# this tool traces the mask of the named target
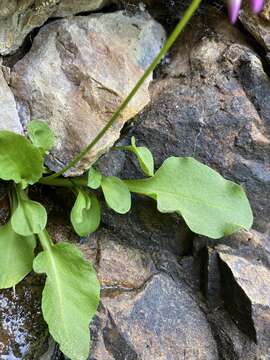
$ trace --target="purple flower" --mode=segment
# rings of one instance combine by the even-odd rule
[[[241,8],[242,0],[227,0],[229,17],[230,21],[230,22],[234,24],[237,20],[240,9]],[[258,13],[263,9],[264,4],[264,0],[250,0],[250,7],[253,13],[257,14]]]
[[[250,6],[252,11],[257,14],[258,13],[263,9],[264,5],[264,0],[250,0]]]

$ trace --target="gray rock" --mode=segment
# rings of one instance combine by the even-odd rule
[[[93,347],[90,359],[104,360],[111,359],[139,359],[143,360],[184,359],[210,359],[217,360],[218,356],[215,342],[212,336],[210,328],[203,313],[188,291],[183,283],[175,283],[171,278],[164,274],[159,274],[152,277],[143,288],[135,291],[123,292],[116,296],[104,296],[102,300],[102,306],[99,317],[100,325],[98,332],[94,330],[94,336],[98,341],[93,343]]]
[[[76,1],[76,3],[75,4],[73,0],[61,0],[57,6],[57,10],[53,13],[53,17],[63,17],[72,15],[77,14],[82,12],[86,12],[100,9],[104,6],[110,3],[110,0],[84,0]]]
[[[222,290],[225,303],[232,316],[242,331],[249,336],[263,348],[266,355],[270,353],[270,290],[269,277],[270,279],[270,270],[267,268],[256,259],[246,259],[236,254],[228,247],[222,247],[217,250],[221,261],[221,272]]]
[[[200,359],[218,359],[216,345],[204,313],[195,299],[195,294],[190,287],[186,285],[184,280],[174,279],[165,269],[161,271],[155,266],[156,258],[153,250],[141,251],[138,247],[138,242],[143,248],[145,240],[141,237],[137,239],[137,249],[133,241],[129,242],[129,235],[119,237],[111,231],[101,229],[97,234],[91,236],[86,244],[81,247],[87,258],[95,261],[99,278],[102,284],[102,300],[98,314],[92,326],[92,338],[93,342],[90,360],[125,359],[156,360],[185,358],[191,360],[195,358]],[[175,256],[164,250],[160,250],[164,264]]]
[[[1,68],[1,62],[0,65],[0,120],[0,130],[8,130],[20,133],[22,132],[22,128],[16,107],[16,103],[13,94],[8,85],[5,79],[3,72]]]
[[[267,358],[269,354],[269,307],[266,303],[270,298],[270,290],[266,282],[269,277],[269,226],[270,208],[268,199],[270,198],[270,134],[269,129],[270,110],[269,106],[270,86],[269,78],[265,72],[260,59],[247,43],[239,31],[229,25],[227,19],[210,9],[206,23],[205,18],[197,17],[184,34],[179,43],[173,49],[167,65],[163,69],[167,76],[161,80],[157,80],[152,87],[152,102],[142,113],[135,124],[118,144],[127,144],[133,134],[137,139],[138,144],[149,147],[153,153],[158,168],[168,156],[192,156],[214,168],[226,177],[243,185],[251,202],[254,213],[254,228],[248,232],[241,232],[231,237],[216,241],[200,238],[194,240],[193,257],[188,264],[189,269],[199,269],[195,275],[206,297],[209,321],[219,349],[220,359],[254,360]],[[123,178],[141,177],[136,160],[133,155],[111,152],[98,161],[101,170],[112,164],[113,173]],[[217,243],[229,244],[233,249],[233,256],[238,260],[231,264],[227,265],[227,282],[224,283],[224,267],[219,266],[220,262],[217,251],[214,247]],[[175,279],[184,277],[185,281],[191,283],[189,278],[182,267],[176,271],[172,272],[172,266],[165,266],[166,271]],[[104,222],[111,229],[117,229],[120,220],[111,217]],[[223,293],[226,289],[236,292],[225,297]],[[242,271],[246,286],[242,291]],[[227,299],[227,311],[223,306],[223,299]],[[242,312],[234,316],[233,307]],[[123,231],[129,231],[124,226]],[[245,275],[251,279],[245,280]],[[257,282],[257,286],[251,287]]]
[[[252,35],[263,48],[268,52],[270,52],[270,0],[265,0],[265,6],[264,10],[260,15],[260,16],[252,14],[248,6],[245,6],[240,13],[240,19],[243,25]]]
[[[53,170],[57,170],[69,161],[85,146],[91,141],[108,121],[112,113],[132,89],[163,43],[165,36],[163,28],[146,14],[142,14],[130,17],[121,12],[117,12],[110,14],[100,14],[57,21],[45,26],[36,37],[31,51],[20,61],[16,64],[12,77],[12,86],[18,99],[21,121],[25,125],[32,117],[42,119],[47,122],[54,132],[57,138],[57,144],[50,157],[48,163]],[[73,174],[80,174],[87,168],[118,139],[121,129],[125,122],[136,115],[149,101],[148,85],[151,79],[149,78],[125,110],[113,127],[81,162],[76,170],[69,172]]]
[[[39,278],[28,276],[29,277],[18,285],[14,294],[13,289],[3,290],[0,291],[0,356],[1,360],[14,360],[18,359],[33,360],[38,360],[46,348],[46,339],[47,337],[46,326],[43,320],[40,307],[40,300],[42,288],[42,283]]]
[[[19,0],[21,1],[13,0],[0,0],[0,55],[7,55],[15,52],[22,44],[27,35],[34,29],[42,25],[52,16],[63,16],[75,14],[85,11],[90,11],[99,9],[109,2],[105,0],[85,0],[73,2],[69,0]]]

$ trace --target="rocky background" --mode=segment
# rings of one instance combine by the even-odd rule
[[[103,287],[101,305],[91,328],[93,343],[89,360],[270,360],[270,78],[270,1],[266,2],[266,9],[259,17],[251,15],[248,9],[243,9],[237,27],[229,24],[222,4],[207,1],[203,5],[173,49],[142,89],[107,136],[71,173],[79,174],[109,149],[113,143],[127,144],[133,134],[139,143],[149,147],[155,156],[157,168],[167,156],[193,156],[217,170],[224,176],[243,185],[251,202],[255,217],[253,229],[249,232],[242,231],[230,237],[215,241],[192,234],[177,216],[160,214],[151,200],[134,196],[132,210],[126,217],[115,214],[104,206],[102,227],[87,239],[77,239],[68,222],[72,196],[64,189],[33,188],[31,196],[45,203],[49,213],[49,230],[57,241],[65,240],[77,242],[88,258],[94,262]],[[46,161],[48,166],[55,171],[72,158],[100,129],[118,104],[122,101],[158,51],[187,4],[182,1],[119,1],[114,3],[104,0],[79,1],[65,0],[0,0],[0,128],[21,132],[32,117],[46,120],[57,134],[57,145]],[[49,336],[40,311],[40,300],[43,278],[31,275],[18,286],[15,293],[11,290],[0,292],[0,360],[30,359],[52,360],[65,359]],[[112,174],[124,178],[140,176],[134,156],[111,150],[96,163],[104,174]],[[2,224],[7,219],[9,211],[6,190],[2,184],[0,195],[0,217]]]

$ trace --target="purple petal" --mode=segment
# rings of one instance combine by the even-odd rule
[[[229,19],[232,24],[234,24],[237,20],[241,5],[242,1],[243,0],[228,0],[227,5],[228,3],[228,9]],[[255,0],[251,0],[254,1],[256,1]],[[260,0],[257,0],[258,1]]]
[[[250,0],[250,5],[252,12],[257,14],[258,13],[263,9],[264,5],[264,0]]]

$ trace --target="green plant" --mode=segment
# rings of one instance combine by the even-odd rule
[[[69,217],[76,233],[80,236],[85,236],[95,231],[99,226],[101,215],[100,204],[94,192],[102,191],[107,205],[117,213],[126,214],[131,208],[131,192],[148,196],[157,201],[158,210],[164,213],[176,212],[184,218],[188,226],[196,233],[215,238],[230,234],[240,229],[249,229],[252,224],[252,214],[249,203],[242,188],[230,181],[224,179],[215,171],[191,158],[169,157],[155,173],[153,156],[148,148],[137,146],[133,137],[129,146],[114,149],[131,152],[136,156],[139,165],[146,178],[138,180],[122,180],[116,177],[104,176],[92,166],[87,174],[81,177],[67,178],[61,177],[68,169],[77,164],[80,160],[106,132],[137,91],[140,86],[171,46],[201,1],[194,0],[192,4],[159,54],[127,98],[93,142],[86,147],[75,159],[58,173],[50,175],[44,165],[44,157],[54,144],[54,135],[44,122],[36,120],[29,123],[27,130],[28,138],[8,131],[0,131],[0,178],[10,182],[10,203],[11,213],[9,222],[0,228],[0,289],[16,286],[32,269],[38,273],[46,274],[46,281],[42,297],[42,311],[52,337],[58,342],[63,353],[73,360],[86,360],[90,347],[89,323],[95,314],[99,303],[100,285],[92,265],[86,261],[76,246],[65,242],[55,244],[46,230],[47,214],[43,206],[29,198],[29,186],[38,183],[51,186],[62,186],[69,187],[75,195],[75,201]],[[37,240],[43,249],[38,253]]]

